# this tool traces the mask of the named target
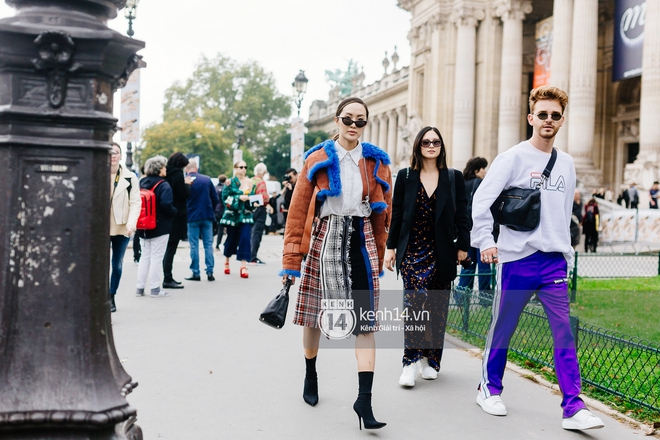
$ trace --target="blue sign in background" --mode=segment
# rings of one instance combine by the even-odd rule
[[[617,81],[628,78],[639,76],[642,74],[642,59],[644,26],[646,14],[646,0],[616,0],[615,8],[613,58],[612,77],[613,81]]]

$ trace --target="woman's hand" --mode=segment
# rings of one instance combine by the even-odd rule
[[[295,276],[287,275],[283,275],[282,282],[282,284],[286,284],[285,283],[288,278],[291,282],[292,287],[295,283]]]
[[[460,250],[458,250],[457,253],[457,260],[459,264],[465,260],[466,260],[467,256],[468,256],[466,251]]]
[[[385,253],[384,260],[385,267],[390,271],[394,271],[394,265],[396,257],[396,250],[394,249],[387,249]]]
[[[245,201],[249,200],[249,196],[245,195],[240,195],[238,200]]]

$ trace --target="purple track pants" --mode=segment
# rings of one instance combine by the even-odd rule
[[[570,326],[566,260],[561,253],[545,253],[540,251],[523,259],[503,264],[498,272],[497,288],[493,302],[491,326],[487,337],[483,359],[481,385],[487,397],[501,394],[503,389],[502,380],[505,369],[509,344],[516,328],[522,311],[535,292],[543,306],[548,319],[554,343],[554,361],[557,378],[563,397],[561,405],[564,419],[570,417],[586,406],[579,396],[581,389],[580,373],[574,341]]]

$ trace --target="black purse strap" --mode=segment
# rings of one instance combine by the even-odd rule
[[[542,178],[541,182],[536,186],[540,188],[543,184],[544,181],[548,179],[557,159],[557,152],[555,148],[553,148],[551,153],[551,157],[548,162],[542,174]]]

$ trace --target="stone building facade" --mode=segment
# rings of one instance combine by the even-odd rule
[[[379,80],[366,86],[356,83],[352,94],[366,100],[370,110],[370,120],[363,138],[389,151],[396,169],[407,166],[413,137],[422,126],[430,125],[439,127],[447,146],[450,166],[461,170],[471,156],[484,156],[490,161],[499,153],[529,137],[527,98],[532,87],[537,56],[537,24],[552,16],[552,63],[549,83],[568,91],[569,101],[564,127],[560,130],[555,145],[573,155],[580,182],[588,189],[610,187],[617,195],[622,184],[637,183],[639,189],[647,190],[654,180],[660,180],[660,0],[646,0],[643,43],[642,76],[612,81],[613,39],[620,25],[615,23],[616,0],[398,0],[398,6],[412,13],[410,33],[411,61],[407,67],[389,69],[389,59],[384,60],[384,76]],[[308,128],[335,132],[334,113],[340,98],[331,92],[330,100],[312,102]]]

